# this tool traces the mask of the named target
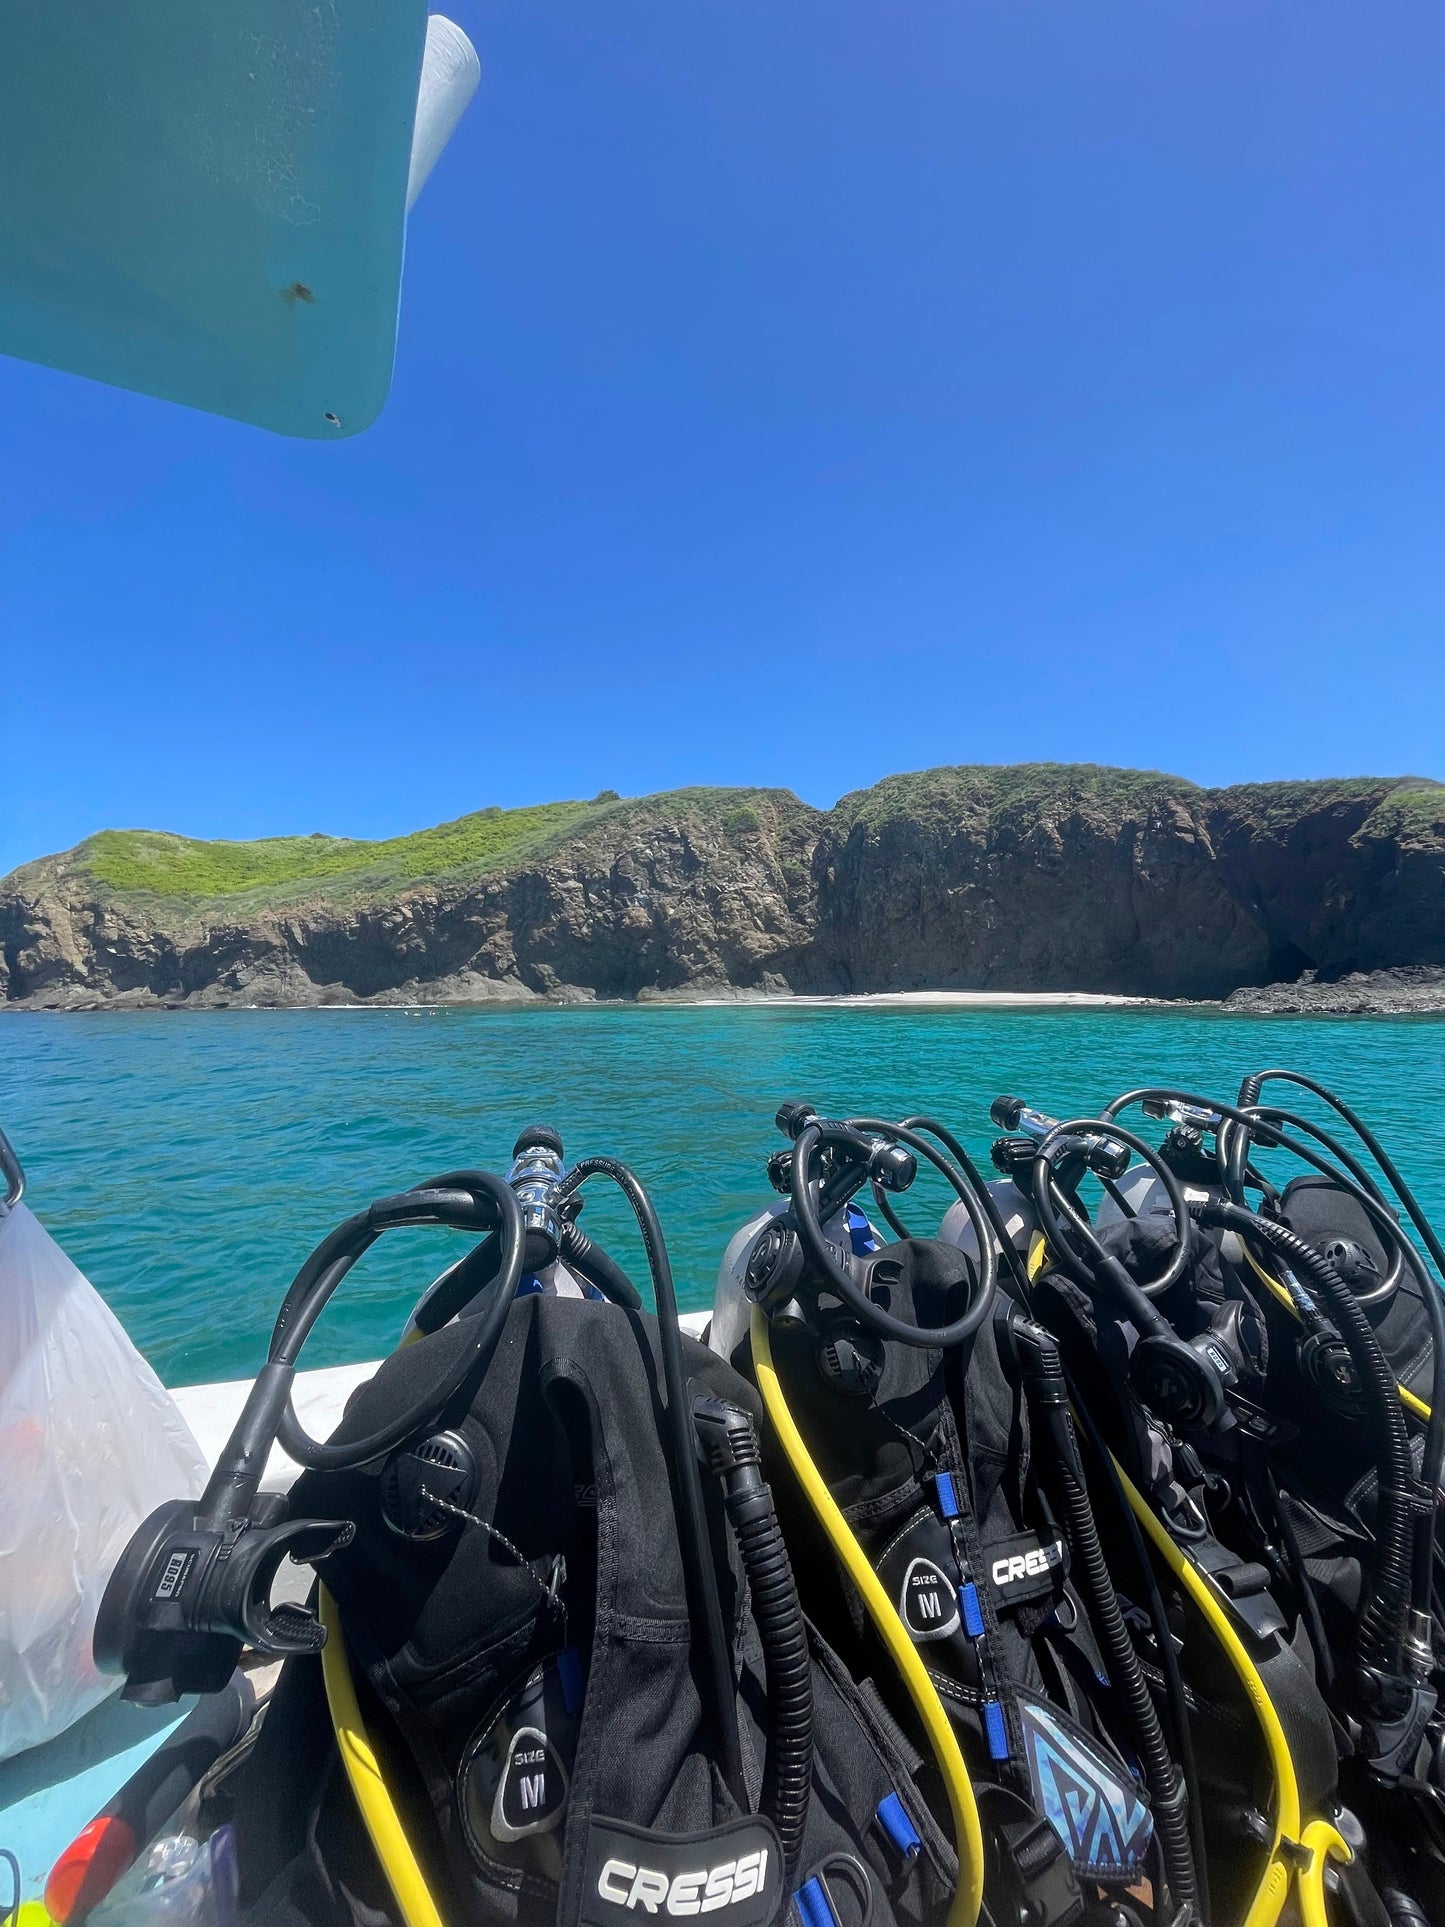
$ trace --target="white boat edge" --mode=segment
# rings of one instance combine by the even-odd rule
[[[208,1468],[213,1469],[251,1390],[252,1380],[243,1379],[171,1388],[170,1393],[204,1457]],[[340,1421],[348,1398],[377,1371],[379,1361],[373,1360],[356,1364],[322,1368],[298,1373],[292,1393],[297,1416],[306,1432],[314,1438],[328,1438]],[[277,1445],[272,1451],[262,1481],[263,1492],[285,1493],[302,1469]],[[680,1320],[683,1330],[699,1340],[705,1335],[710,1316],[708,1312],[683,1313]]]

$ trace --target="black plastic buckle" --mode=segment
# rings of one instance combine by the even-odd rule
[[[1029,1819],[1001,1823],[997,1832],[1016,1880],[1021,1919],[1031,1927],[1070,1927],[1084,1912],[1084,1900],[1072,1862],[1050,1823],[1035,1815]]]
[[[1376,1685],[1379,1708],[1367,1717],[1365,1741],[1370,1773],[1382,1785],[1393,1786],[1412,1774],[1439,1696],[1425,1683],[1386,1677],[1373,1669],[1361,1668],[1364,1683]]]

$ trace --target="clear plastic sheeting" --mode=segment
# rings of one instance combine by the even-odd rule
[[[53,1737],[117,1688],[119,1681],[98,1674],[90,1651],[94,1623],[106,1580],[139,1522],[164,1500],[200,1492],[207,1473],[201,1453],[172,1399],[89,1282],[22,1203],[0,1216],[0,1760]]]
[[[93,1927],[220,1927],[237,1919],[237,1872],[234,1833],[228,1824],[201,1842],[184,1832],[157,1841],[122,1878],[113,1891],[88,1917]]]

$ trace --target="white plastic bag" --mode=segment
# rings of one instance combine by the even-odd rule
[[[0,1760],[56,1735],[118,1687],[119,1681],[96,1672],[90,1642],[105,1583],[138,1523],[162,1501],[199,1494],[206,1478],[205,1460],[171,1398],[97,1293],[27,1208],[20,1203],[0,1217]]]

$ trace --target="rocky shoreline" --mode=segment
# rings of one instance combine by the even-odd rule
[[[1445,969],[1423,966],[1367,972],[1352,972],[1325,982],[1312,970],[1294,982],[1242,988],[1223,1001],[1224,1010],[1245,1014],[1278,1015],[1282,1014],[1363,1015],[1445,1014]]]
[[[378,846],[330,838],[285,840],[287,874],[259,883],[278,846],[202,844],[151,833],[108,833],[0,879],[0,1010],[639,1001],[914,992],[1073,993],[1219,1003],[1229,1012],[1445,1011],[1445,787],[1418,779],[1357,779],[1205,789],[1153,772],[1039,765],[962,767],[889,778],[820,812],[785,791],[688,791],[479,816]]]
[[[358,1001],[342,986],[306,986],[305,995],[278,994],[275,985],[258,984],[256,996],[199,993],[185,998],[164,998],[142,991],[100,997],[77,989],[55,998],[0,1001],[0,1013],[106,1013],[166,1010],[330,1010],[487,1008],[498,1009],[712,1005],[904,1005],[917,1008],[976,1008],[1213,1009],[1236,1016],[1445,1016],[1445,970],[1358,972],[1324,983],[1310,973],[1294,982],[1242,987],[1223,999],[1176,999],[1116,994],[1037,991],[798,993],[712,985],[669,992],[641,990],[634,998],[607,998],[575,985],[553,995],[463,980],[411,985]]]

